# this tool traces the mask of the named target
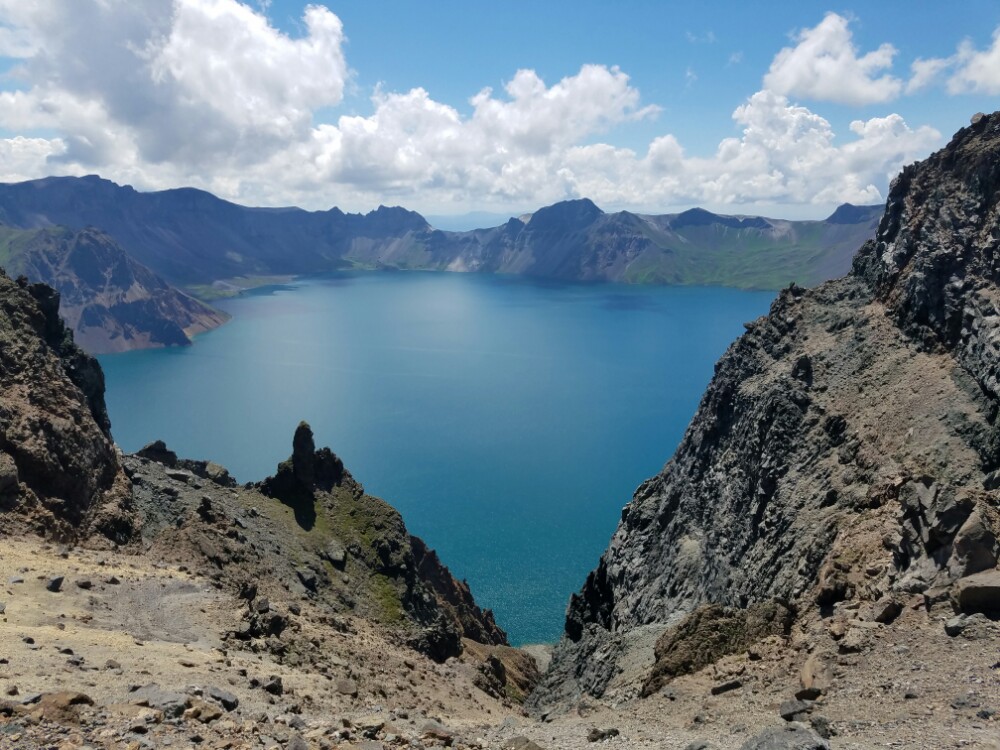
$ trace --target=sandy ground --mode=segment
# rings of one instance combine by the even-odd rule
[[[844,654],[829,633],[830,621],[817,620],[796,631],[790,643],[773,638],[747,654],[730,657],[696,674],[681,678],[650,699],[633,698],[643,675],[622,675],[604,703],[585,698],[571,712],[542,722],[490,697],[474,685],[475,667],[456,659],[440,666],[394,642],[365,620],[348,619],[348,632],[340,632],[303,605],[295,627],[325,658],[322,675],[313,663],[294,667],[278,663],[270,653],[228,649],[222,635],[239,623],[242,604],[191,572],[119,553],[61,549],[24,540],[5,540],[0,557],[0,697],[18,708],[9,718],[0,717],[0,748],[244,748],[429,747],[448,744],[458,747],[500,748],[516,737],[528,737],[545,750],[580,748],[685,748],[707,742],[709,747],[734,750],[763,728],[783,724],[778,708],[800,688],[800,669],[812,653],[826,665],[830,684],[807,717],[824,716],[836,734],[829,740],[831,748],[1000,748],[1000,663],[1000,633],[996,624],[983,621],[955,638],[944,633],[949,608],[907,608],[891,626],[853,621],[862,638],[860,652]],[[176,718],[141,705],[151,685],[184,698],[184,713]],[[67,691],[85,694],[94,703],[57,710],[36,696]],[[228,712],[209,697],[212,688],[233,694],[240,705]],[[274,675],[282,678],[280,696],[262,688]],[[587,738],[595,729],[619,733],[595,744]],[[735,679],[740,686],[715,696],[712,688]],[[55,575],[65,576],[60,592],[46,590]]]

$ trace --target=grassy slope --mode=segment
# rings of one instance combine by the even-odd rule
[[[631,283],[657,283],[728,286],[741,288],[780,289],[793,281],[808,286],[818,283],[829,276],[829,269],[844,273],[854,252],[863,242],[864,227],[853,227],[848,232],[820,222],[801,222],[786,234],[776,236],[754,229],[735,229],[717,225],[686,227],[678,232],[679,237],[652,230],[646,234],[659,247],[644,252],[628,266],[622,280]]]

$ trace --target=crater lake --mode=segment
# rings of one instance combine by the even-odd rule
[[[467,579],[480,606],[492,608],[513,644],[556,641],[562,630],[566,602],[597,562],[635,488],[662,468],[677,446],[720,357],[748,321],[765,313],[775,293],[716,288],[568,284],[472,274],[371,272],[331,275],[255,291],[217,304],[233,316],[231,323],[197,338],[193,346],[101,356],[114,438],[129,453],[158,438],[183,457],[213,460],[227,467],[240,482],[261,480],[291,453],[292,433],[301,419],[313,425],[317,446],[328,445],[369,492],[387,500],[401,512],[411,533],[423,537],[458,578]]]

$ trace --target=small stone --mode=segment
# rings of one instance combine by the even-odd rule
[[[815,732],[821,737],[825,739],[829,739],[837,734],[830,721],[825,716],[811,716],[809,722]]]
[[[79,588],[84,590],[88,590],[92,588],[92,584],[91,580],[87,579],[80,579],[75,581],[75,585]]]
[[[206,695],[213,700],[219,703],[227,711],[234,711],[239,705],[239,700],[236,695],[226,690],[213,686],[206,688]]]
[[[519,735],[506,740],[501,746],[502,750],[542,750],[542,748],[526,736]]]
[[[965,628],[967,623],[967,615],[961,614],[948,620],[945,624],[944,628],[947,635],[953,637],[960,635]]]
[[[606,740],[620,735],[620,731],[616,728],[599,729],[594,728],[588,732],[587,739],[590,742],[597,742]]]
[[[281,677],[272,675],[263,684],[263,690],[268,693],[274,695],[282,695],[284,691]]]
[[[46,589],[51,592],[57,593],[61,590],[64,580],[64,576],[55,576],[50,578],[49,578],[46,584]]]
[[[423,737],[438,740],[450,745],[455,734],[438,722],[433,720],[429,720],[421,727],[421,733]]]
[[[353,680],[345,678],[337,680],[336,686],[337,690],[340,694],[347,695],[351,697],[357,697],[359,691],[357,683]]]
[[[785,721],[803,721],[812,709],[812,705],[801,700],[790,700],[782,703],[779,708],[779,714]]]
[[[716,685],[711,688],[711,695],[718,695],[738,689],[742,686],[742,681],[738,679],[733,679]]]
[[[900,603],[893,598],[887,596],[876,601],[872,607],[871,616],[873,621],[879,623],[888,624],[894,621],[898,617],[902,610]]]
[[[310,591],[316,591],[318,583],[316,574],[311,570],[304,568],[300,568],[296,570],[296,574],[303,586]]]

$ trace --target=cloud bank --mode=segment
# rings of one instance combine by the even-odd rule
[[[870,203],[882,200],[877,185],[940,142],[940,134],[928,127],[910,128],[898,114],[852,122],[846,142],[840,143],[829,122],[789,97],[863,104],[886,101],[902,93],[903,82],[885,73],[896,51],[888,44],[860,56],[852,42],[848,20],[834,14],[795,37],[795,46],[779,51],[759,90],[736,108],[732,116],[741,135],[723,140],[711,156],[690,156],[672,134],[657,137],[641,152],[604,143],[601,138],[622,123],[656,118],[660,108],[645,103],[625,72],[615,67],[584,64],[576,74],[548,84],[532,70],[516,70],[500,92],[485,88],[469,98],[469,114],[435,100],[422,87],[404,92],[374,91],[371,114],[321,121],[319,113],[340,104],[352,76],[344,53],[345,33],[338,16],[318,4],[307,8],[298,38],[276,30],[257,7],[230,0],[38,0],[0,0],[0,56],[16,58],[16,90],[0,92],[0,128],[16,136],[0,139],[0,180],[11,181],[55,173],[95,173],[147,189],[193,184],[246,204],[365,207],[392,201],[428,209],[533,206],[584,195],[604,205],[648,207],[703,203],[713,205]],[[1000,86],[993,77],[993,50],[962,52],[963,87]]]

